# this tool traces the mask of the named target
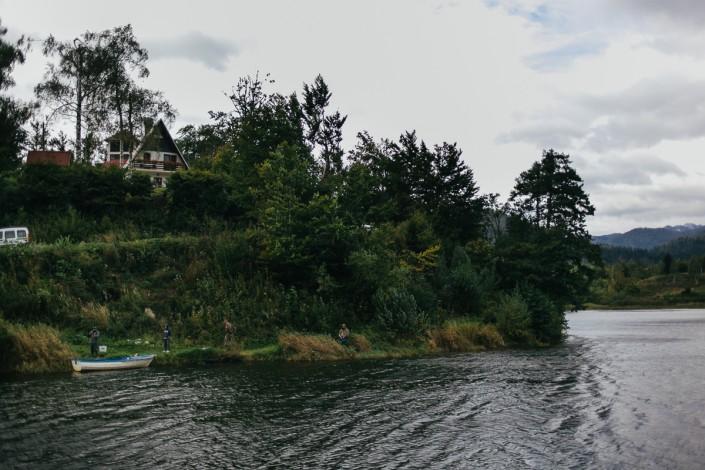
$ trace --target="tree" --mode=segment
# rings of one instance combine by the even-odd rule
[[[665,274],[670,274],[672,270],[673,258],[671,254],[667,253],[663,256],[662,261],[662,273]]]
[[[100,118],[97,113],[103,110],[107,67],[101,44],[102,34],[88,31],[72,41],[60,42],[51,34],[43,43],[43,53],[47,56],[58,56],[58,63],[48,63],[44,81],[35,87],[35,93],[39,99],[50,107],[53,116],[58,115],[73,120],[75,125],[75,136],[74,145],[76,158],[82,158],[83,128],[96,125]]]
[[[564,321],[563,308],[570,304],[577,305],[588,294],[590,284],[599,274],[601,263],[599,247],[593,245],[586,227],[586,217],[595,213],[589,197],[583,190],[581,178],[571,166],[569,156],[549,150],[543,153],[543,157],[517,179],[509,201],[512,206],[506,234],[499,237],[496,244],[497,269],[503,288],[508,290],[519,286],[530,308],[534,333],[540,339],[551,342],[559,341]]]
[[[49,144],[50,137],[50,133],[47,120],[40,120],[35,119],[30,122],[31,132],[32,132],[29,141],[29,146],[31,150],[46,150]]]
[[[301,106],[301,114],[305,130],[305,137],[312,151],[318,149],[322,175],[323,179],[332,174],[338,174],[342,169],[342,158],[344,153],[341,147],[342,139],[342,128],[348,118],[337,111],[331,114],[326,114],[326,109],[330,103],[332,95],[322,76],[318,75],[311,85],[303,84],[303,102]]]
[[[108,32],[103,32],[104,42],[101,53],[105,56],[104,60],[106,68],[106,90],[111,98],[112,107],[111,112],[116,115],[118,123],[117,130],[121,132],[125,130],[124,120],[126,112],[129,107],[130,97],[134,87],[133,74],[140,78],[145,78],[150,74],[146,64],[148,57],[148,51],[141,47],[134,35],[131,25],[119,26]]]
[[[72,41],[62,42],[51,36],[44,41],[43,51],[46,56],[57,57],[57,62],[48,65],[44,81],[35,87],[35,92],[39,99],[50,108],[52,117],[59,116],[72,120],[75,125],[74,147],[77,159],[90,159],[95,148],[94,141],[100,141],[101,132],[126,131],[135,136],[141,135],[143,119],[161,116],[168,122],[173,122],[176,111],[160,92],[139,87],[137,80],[149,76],[149,71],[146,65],[148,54],[135,37],[130,24],[99,32],[86,32]],[[84,135],[84,130],[89,134],[87,139]]]
[[[177,144],[190,165],[196,164],[202,167],[208,167],[212,162],[219,148],[225,145],[225,138],[217,127],[209,124],[198,126],[188,125],[181,128],[178,132]]]
[[[541,161],[534,163],[530,169],[521,173],[511,194],[510,201],[514,206],[514,210],[527,220],[539,227],[550,228],[559,228],[577,236],[586,236],[585,221],[587,216],[594,215],[595,209],[590,202],[588,195],[584,192],[582,179],[572,167],[569,156],[550,149],[544,152]]]
[[[0,172],[17,168],[21,162],[20,153],[27,139],[27,133],[23,126],[29,119],[31,115],[31,107],[21,103],[7,96],[0,95]],[[15,65],[23,63],[25,59],[26,45],[24,36],[13,44],[4,40],[3,36],[7,33],[7,29],[0,24],[0,91],[4,91],[14,85],[14,81],[11,75]]]

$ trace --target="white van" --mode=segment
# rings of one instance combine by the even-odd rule
[[[4,245],[25,244],[29,242],[30,238],[29,231],[27,227],[9,227],[7,228],[0,228],[0,246]]]

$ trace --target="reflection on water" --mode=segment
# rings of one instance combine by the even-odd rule
[[[564,346],[540,351],[508,351],[422,359],[321,364],[258,364],[190,369],[155,369],[35,378],[16,378],[0,382],[0,463],[8,468],[82,468],[95,465],[119,468],[184,467],[466,468],[470,467],[519,468],[694,468],[705,462],[705,393],[701,391],[705,377],[705,311],[665,311],[657,312],[584,312],[570,315],[571,337]]]

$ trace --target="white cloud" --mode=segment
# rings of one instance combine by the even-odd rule
[[[426,142],[457,141],[483,192],[509,193],[515,177],[541,155],[542,148],[552,147],[576,156],[576,164],[597,207],[597,215],[589,224],[596,233],[630,228],[628,224],[655,225],[661,223],[705,222],[699,191],[683,192],[677,188],[705,188],[705,184],[705,90],[705,33],[700,33],[705,2],[637,0],[407,0],[335,2],[324,0],[248,2],[244,1],[136,1],[88,3],[79,0],[2,2],[3,24],[16,31],[32,31],[68,39],[86,30],[100,30],[131,22],[138,38],[151,51],[150,76],[143,86],[163,90],[182,115],[176,126],[208,121],[208,110],[228,110],[229,103],[223,95],[241,75],[269,71],[277,81],[272,90],[290,94],[321,72],[333,92],[333,105],[348,116],[344,145],[351,148],[356,131],[366,129],[378,137],[396,137],[404,130],[415,129]],[[17,86],[11,91],[27,99],[44,70],[45,59],[36,49],[15,73]],[[648,211],[642,200],[649,200],[655,209]]]

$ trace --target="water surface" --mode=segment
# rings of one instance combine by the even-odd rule
[[[256,364],[185,369],[157,369],[0,380],[0,466],[4,468],[83,468],[91,466],[121,468],[302,468],[702,468],[705,455],[705,310],[586,312],[568,315],[571,335],[564,346],[545,350],[507,351],[419,359],[319,364]]]

